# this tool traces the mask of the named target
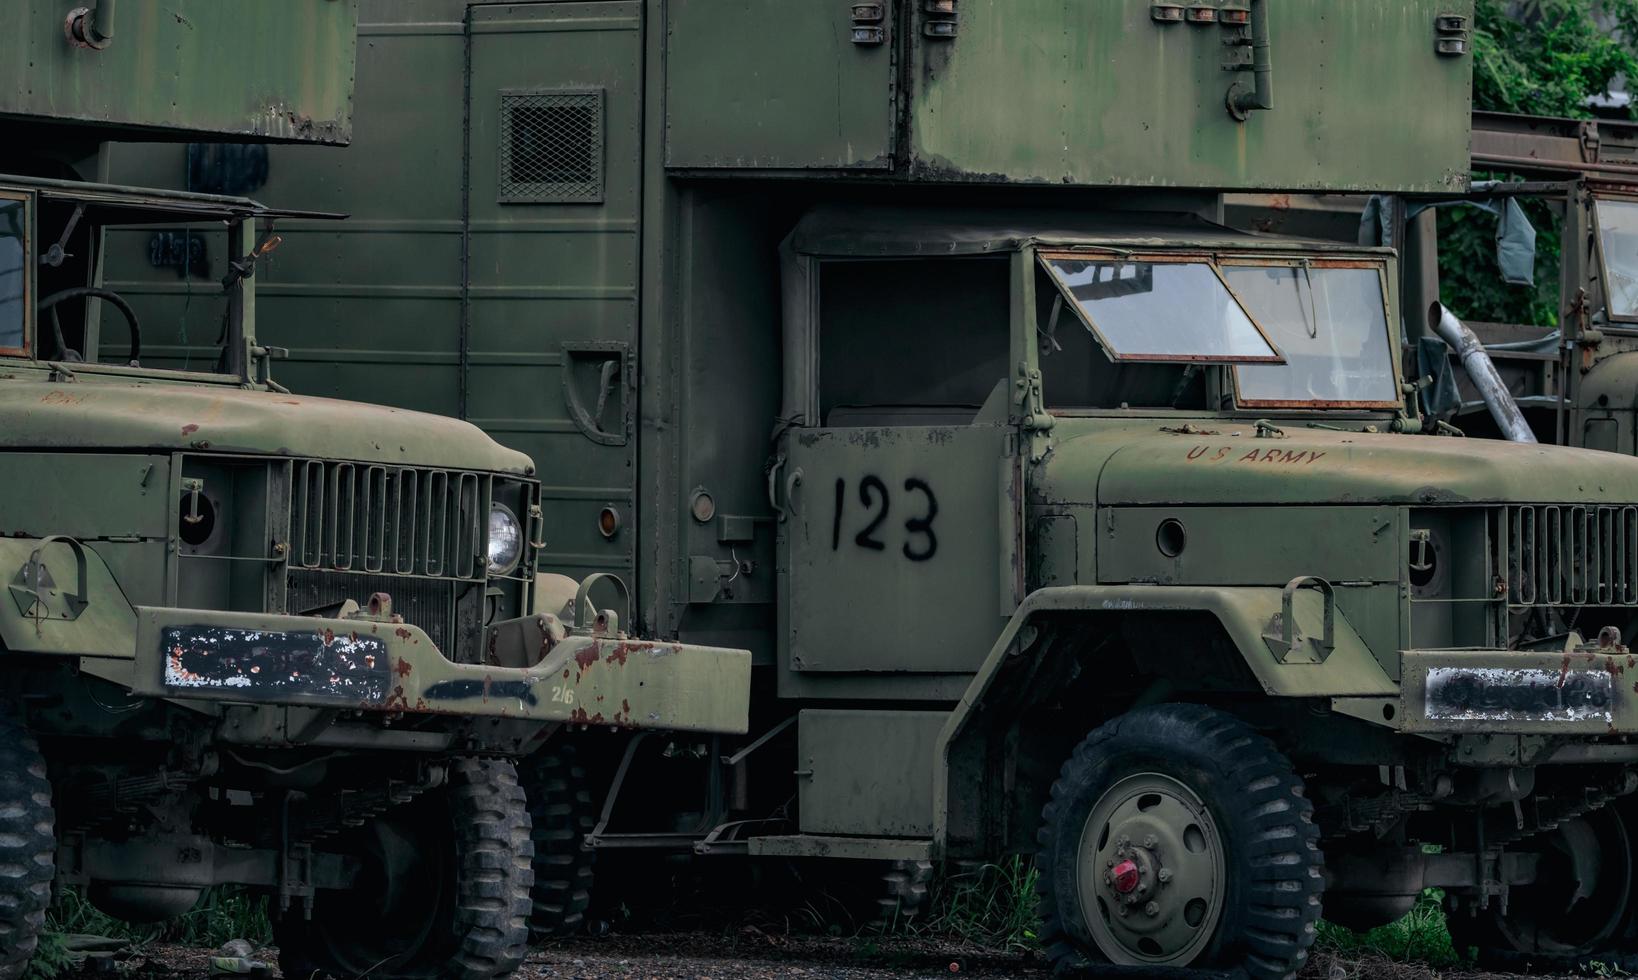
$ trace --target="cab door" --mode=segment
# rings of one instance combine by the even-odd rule
[[[786,672],[811,678],[842,674],[966,674],[978,668],[1022,592],[1021,502],[1023,481],[1015,426],[1009,420],[1008,296],[1009,264],[1005,258],[958,258],[896,262],[824,262],[819,266],[812,421],[818,424],[787,430],[769,477],[780,518],[780,595]]]

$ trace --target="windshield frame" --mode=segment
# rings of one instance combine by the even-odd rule
[[[1103,353],[1114,363],[1149,364],[1179,363],[1215,366],[1230,366],[1241,363],[1268,365],[1286,364],[1285,355],[1223,275],[1216,254],[1202,251],[1158,252],[1127,251],[1123,249],[1043,247],[1034,251],[1035,264],[1042,268],[1070,311],[1093,335]],[[1114,262],[1183,265],[1202,265],[1209,269],[1272,353],[1272,357],[1255,356],[1223,357],[1208,355],[1123,354],[1118,351],[1092,317],[1071,293],[1050,264],[1052,260],[1084,260],[1105,256]]]
[[[1622,314],[1615,313],[1612,308],[1610,268],[1605,249],[1602,205],[1606,203],[1628,206],[1638,212],[1638,198],[1610,192],[1601,189],[1592,194],[1592,236],[1605,316],[1615,329],[1629,331],[1638,329],[1638,311]]]
[[[35,201],[33,195],[25,191],[0,187],[0,199],[23,202],[23,284],[22,303],[23,309],[22,344],[20,348],[0,346],[0,357],[15,358],[33,358],[34,312],[35,268],[37,261],[34,251],[34,239]]]
[[[1397,355],[1398,339],[1393,328],[1393,297],[1389,286],[1386,263],[1379,259],[1359,257],[1217,253],[1217,260],[1222,266],[1302,268],[1305,264],[1312,269],[1339,268],[1369,269],[1376,272],[1381,299],[1386,346],[1385,352],[1395,397],[1391,400],[1301,399],[1260,399],[1243,397],[1238,365],[1230,365],[1230,382],[1235,407],[1250,409],[1313,410],[1347,409],[1364,410],[1403,410],[1401,363]]]

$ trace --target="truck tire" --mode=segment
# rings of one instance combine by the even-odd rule
[[[0,720],[0,980],[16,980],[24,974],[43,930],[55,872],[54,816],[45,762],[34,736],[10,720]]]
[[[1138,709],[1101,726],[1077,746],[1052,788],[1039,835],[1038,861],[1043,943],[1056,968],[1102,963],[1151,968],[1202,967],[1239,968],[1252,980],[1284,980],[1295,975],[1307,959],[1321,912],[1323,860],[1303,783],[1275,746],[1233,717],[1201,705],[1168,704]]]
[[[520,764],[520,775],[527,799],[532,828],[534,885],[532,891],[531,936],[537,939],[571,935],[583,930],[594,877],[595,852],[584,846],[585,837],[594,827],[596,814],[585,771],[578,763],[574,746],[567,744],[538,753]]]
[[[877,900],[879,910],[878,921],[888,926],[912,921],[925,909],[934,869],[931,861],[896,860],[889,863],[881,875],[883,894]]]
[[[464,759],[452,763],[447,786],[379,817],[350,840],[366,865],[359,887],[347,892],[322,891],[315,897],[312,918],[284,914],[273,922],[281,971],[289,980],[312,980],[323,975],[344,980],[367,975],[378,980],[496,980],[515,972],[527,953],[533,852],[526,802],[512,763],[503,761]]]
[[[1625,801],[1598,809],[1508,849],[1518,851],[1535,848],[1543,855],[1537,883],[1512,887],[1505,915],[1498,900],[1471,916],[1457,911],[1446,915],[1453,946],[1460,956],[1475,949],[1477,962],[1484,968],[1508,972],[1578,973],[1594,961],[1623,973],[1638,970],[1638,839],[1638,808]],[[1587,882],[1577,881],[1574,872],[1577,852],[1597,878]]]

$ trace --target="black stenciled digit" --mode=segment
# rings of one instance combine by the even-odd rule
[[[924,548],[916,549],[907,541],[903,546],[903,553],[909,560],[918,562],[927,561],[935,555],[938,547],[938,541],[932,527],[933,522],[938,513],[938,505],[932,488],[924,481],[917,478],[908,478],[904,485],[905,490],[911,492],[919,492],[926,497],[926,514],[922,517],[906,519],[905,528],[908,534],[925,536]]]
[[[845,499],[846,479],[838,478],[835,483],[833,526],[832,543],[833,551],[839,550],[842,520]]]
[[[862,479],[859,488],[860,503],[868,510],[874,505],[873,497],[879,499],[880,509],[873,520],[855,536],[855,544],[871,550],[880,551],[885,550],[885,543],[871,536],[887,518],[889,509],[888,492],[886,485],[880,478],[874,475],[868,475]]]

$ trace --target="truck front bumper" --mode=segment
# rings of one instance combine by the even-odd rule
[[[488,717],[552,723],[740,734],[748,728],[751,655],[743,650],[573,634],[539,646],[532,667],[510,667],[449,661],[423,631],[413,625],[357,619],[329,619],[137,606],[136,646],[131,687],[135,693],[172,699],[350,709],[367,712]]]
[[[1580,647],[1566,651],[1521,651],[1488,649],[1412,650],[1402,652],[1399,698],[1338,698],[1335,705],[1345,712],[1410,733],[1437,735],[1545,735],[1605,736],[1638,733],[1638,658],[1624,646]]]

